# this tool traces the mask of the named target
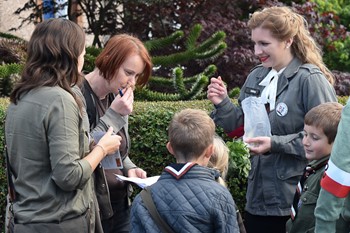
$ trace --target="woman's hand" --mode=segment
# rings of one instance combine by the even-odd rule
[[[209,86],[208,87],[207,94],[207,98],[215,105],[219,104],[220,103],[226,98],[227,94],[227,89],[223,82],[221,78],[221,76],[217,77],[219,78],[212,77],[214,78],[211,78],[211,82]]]
[[[265,137],[261,137],[247,138],[243,141],[248,144],[248,147],[251,153],[254,154],[263,154],[271,150],[271,138],[269,137],[267,137],[263,136]]]
[[[103,137],[100,139],[96,146],[100,146],[104,151],[105,155],[114,153],[118,150],[121,143],[122,138],[120,136],[113,133],[113,127],[110,127]]]
[[[128,115],[133,111],[133,107],[134,97],[133,89],[132,87],[128,87],[122,90],[123,96],[119,95],[117,95],[111,104],[110,107],[112,109],[116,112],[123,116]]]
[[[134,177],[143,178],[147,178],[147,174],[146,171],[143,170],[143,169],[136,167],[138,168],[133,168],[128,170],[128,177]]]

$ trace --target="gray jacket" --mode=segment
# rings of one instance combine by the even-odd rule
[[[251,156],[251,168],[248,179],[246,211],[254,215],[269,216],[288,216],[290,212],[290,208],[293,198],[295,187],[307,163],[302,143],[304,122],[304,116],[311,108],[325,102],[337,102],[335,90],[316,66],[309,64],[302,64],[299,59],[294,58],[279,77],[276,98],[276,108],[268,114],[271,127],[271,151],[263,155]],[[257,85],[263,80],[270,70],[260,65],[252,70],[243,86],[238,100],[239,106],[234,105],[229,98],[224,99],[211,114],[217,125],[223,127],[224,131],[229,134],[230,132],[243,125],[244,116],[240,104],[242,100],[250,96],[260,96],[264,87]]]
[[[152,197],[156,207],[161,217],[167,222],[174,232],[193,233],[209,233],[217,232],[238,233],[239,230],[236,218],[236,212],[234,202],[230,193],[225,187],[216,182],[215,177],[219,176],[218,172],[209,168],[195,165],[183,175],[177,178],[169,172],[164,171],[159,179],[151,188]],[[138,194],[132,204],[131,213],[131,233],[140,233],[145,232],[154,233],[161,232],[143,203],[140,194]]]

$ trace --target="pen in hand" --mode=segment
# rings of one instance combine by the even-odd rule
[[[123,94],[123,93],[121,88],[118,88],[119,93],[122,98]]]

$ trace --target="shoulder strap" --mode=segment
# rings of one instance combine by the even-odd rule
[[[96,125],[96,118],[98,117],[97,115],[96,104],[94,100],[92,95],[93,91],[90,86],[86,79],[84,79],[83,84],[81,90],[86,102],[86,110],[87,112],[90,125],[90,129],[93,129]]]
[[[237,205],[235,203],[236,212],[236,216],[239,229],[239,232],[242,233],[246,233],[246,229],[245,228],[242,216]]]
[[[150,213],[153,219],[157,224],[160,228],[163,233],[175,233],[171,228],[161,217],[158,212],[156,207],[154,203],[151,195],[151,191],[147,189],[147,187],[141,191],[141,197],[146,207]]]

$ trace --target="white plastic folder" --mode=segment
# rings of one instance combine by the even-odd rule
[[[124,181],[128,181],[134,183],[140,187],[140,188],[144,188],[153,184],[157,182],[160,176],[155,176],[142,179],[143,178],[130,177],[126,177],[121,175],[115,174],[117,179],[123,180]]]
[[[115,153],[107,155],[101,162],[102,167],[105,169],[122,169],[123,167],[122,159],[120,154],[119,150],[115,152]],[[101,138],[102,138],[105,133],[106,132],[96,132],[92,135],[95,143],[96,145]]]

